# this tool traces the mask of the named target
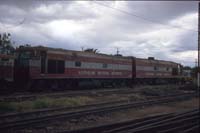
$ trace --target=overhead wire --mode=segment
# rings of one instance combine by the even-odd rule
[[[118,8],[115,8],[105,4],[94,1],[92,1],[96,4],[107,8],[109,8],[116,11],[120,12],[124,14],[138,18],[144,20],[144,21],[152,23],[161,25],[173,28],[177,28],[183,30],[191,31],[194,32],[198,32],[198,30],[196,30],[185,28],[179,26],[173,25],[169,25],[162,23],[158,21],[153,20],[146,17],[144,17],[140,15],[133,13],[131,13],[127,11],[122,10]],[[181,62],[183,62],[187,63],[185,62],[190,63],[188,62],[193,63],[193,61],[185,61],[181,60]]]
[[[150,19],[146,17],[140,16],[142,15],[138,15],[136,14],[131,12],[131,13],[127,11],[122,10],[118,8],[115,8],[105,4],[94,1],[93,1],[95,4],[105,7],[112,9],[125,14],[131,16],[136,17],[145,21],[161,25],[173,28],[176,28],[189,31],[197,32],[199,31],[191,29],[180,27],[181,26],[172,25],[168,25],[155,20]]]
[[[22,20],[18,23],[15,25],[9,26],[5,26],[5,25],[1,19],[0,18],[0,22],[4,27],[6,29],[8,29],[15,28],[22,25],[22,23],[23,25],[26,20],[26,18],[22,18],[24,19]]]

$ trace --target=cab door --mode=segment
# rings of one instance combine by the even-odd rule
[[[46,71],[46,51],[41,51],[41,74],[44,74]]]
[[[23,55],[25,53],[21,54],[20,56],[20,53],[17,59],[15,61],[15,66],[14,73],[15,81],[22,84],[26,83],[29,79],[29,73],[30,67],[29,63],[30,57],[29,55],[25,56]]]

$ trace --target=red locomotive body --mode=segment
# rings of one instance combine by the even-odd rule
[[[42,66],[37,68],[34,66],[41,66],[38,64],[42,64],[42,60],[30,60],[30,77],[31,79],[50,78],[132,78],[132,60],[127,58],[118,57],[92,53],[77,51],[60,50],[47,48],[46,52],[46,56],[45,63],[46,68],[42,74],[41,71]]]
[[[23,70],[27,72],[19,75],[19,79],[23,79],[23,81],[27,79],[31,81],[44,82],[48,82],[48,84],[54,83],[55,84],[82,84],[80,83],[88,85],[95,82],[100,85],[104,84],[108,84],[112,85],[124,83],[129,81],[130,82],[132,78],[132,59],[130,58],[100,54],[88,52],[67,50],[51,48],[43,47],[25,47],[17,50],[18,56],[19,56],[18,71],[20,74]]]
[[[16,50],[16,58],[10,56],[4,55],[0,55],[0,78],[9,81],[14,81],[15,84],[24,86],[24,88],[31,88],[35,89],[40,88],[45,88],[49,89],[54,88],[59,88],[63,89],[68,88],[84,87],[117,86],[128,86],[133,85],[139,83],[150,84],[171,83],[175,82],[179,82],[181,78],[181,65],[173,62],[160,60],[155,60],[154,58],[144,59],[132,57],[126,57],[109,55],[90,52],[80,51],[76,51],[60,49],[39,46],[35,47],[21,47]]]
[[[151,82],[149,83],[156,82],[160,82],[160,83],[164,81],[165,82],[170,82],[178,80],[181,78],[181,65],[177,63],[172,62],[170,61],[156,60],[153,58],[151,57],[147,59],[137,58],[135,58],[135,68],[134,70],[136,74],[135,77],[137,82]]]

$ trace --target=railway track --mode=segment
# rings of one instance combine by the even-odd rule
[[[59,133],[89,133],[93,132],[98,133],[148,133],[146,132],[153,133],[198,133],[199,131],[200,118],[200,114],[199,109],[193,109],[187,111],[163,114],[158,115],[131,120],[124,122],[115,123],[109,124],[93,127],[82,129],[70,131],[63,131]]]
[[[84,96],[99,96],[103,95],[120,94],[126,94],[137,93],[141,93],[141,90],[135,90],[131,88],[123,88],[118,89],[116,88],[114,89],[106,89],[86,90],[67,91],[63,92],[45,93],[37,93],[33,94],[27,93],[18,93],[10,95],[6,95],[0,96],[0,102],[19,102],[29,100],[34,100],[38,98],[45,97],[55,98],[64,97]],[[183,87],[182,85],[180,88]]]
[[[14,120],[21,119],[27,118],[26,119],[34,117],[48,116],[50,114],[54,114],[63,112],[72,111],[81,110],[91,108],[91,109],[93,108],[104,107],[112,105],[123,104],[127,103],[127,100],[119,100],[121,101],[104,102],[96,104],[91,104],[79,106],[69,107],[64,107],[48,109],[42,109],[34,111],[32,111],[21,113],[12,113],[0,115],[0,124]]]
[[[41,112],[34,112],[26,114],[21,113],[21,114],[12,115],[4,116],[0,116],[1,121],[2,119],[6,120],[0,123],[0,130],[4,131],[8,130],[21,129],[29,127],[33,127],[38,125],[43,126],[50,124],[51,124],[52,121],[59,120],[67,120],[73,118],[78,118],[83,117],[89,115],[95,115],[107,113],[109,112],[122,110],[132,108],[136,108],[161,104],[165,104],[179,100],[185,100],[192,97],[197,96],[197,94],[195,93],[192,93],[188,94],[184,94],[174,95],[163,97],[155,98],[151,100],[136,102],[123,103],[119,103],[113,104],[113,103],[105,105],[107,103],[100,105],[94,105],[83,108],[78,109],[80,110],[72,111],[61,112],[54,113],[56,114],[48,115],[49,114],[39,116],[38,113],[43,113]],[[30,116],[31,115],[35,115],[39,117],[30,118],[26,118],[26,115]],[[22,119],[16,119],[16,117],[20,117]],[[48,110],[42,112],[48,113]],[[5,119],[13,119],[11,120],[5,121],[7,120]],[[56,110],[57,109],[53,110],[56,111]],[[60,112],[61,110],[63,111],[61,108]],[[50,112],[52,111],[51,109]]]

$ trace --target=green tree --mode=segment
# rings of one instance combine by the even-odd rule
[[[184,66],[183,69],[186,70],[190,70],[193,69],[189,66]]]
[[[13,42],[11,42],[11,34],[9,33],[2,33],[4,34],[0,34],[0,53],[7,54],[13,54],[15,49],[13,45]]]
[[[11,34],[9,33],[2,33],[4,34],[0,34],[0,53],[7,54],[13,54],[15,49],[13,45],[14,43],[15,42],[11,42]]]

